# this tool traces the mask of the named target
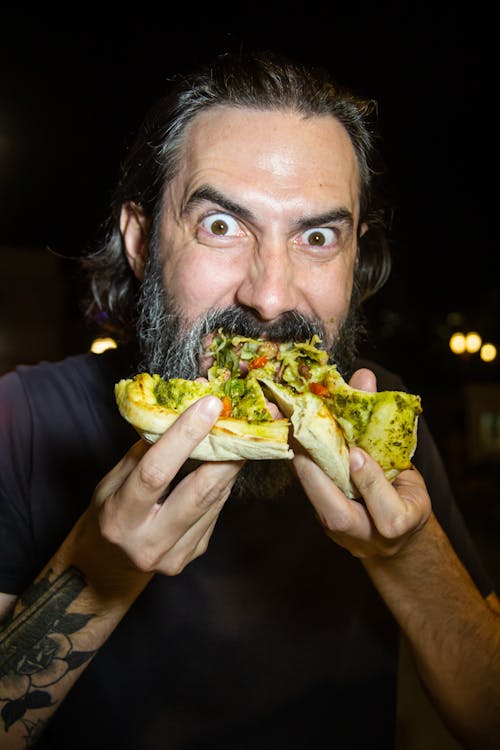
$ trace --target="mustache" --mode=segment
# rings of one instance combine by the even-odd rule
[[[324,330],[322,324],[318,321],[310,321],[303,315],[295,311],[291,311],[284,313],[277,319],[267,323],[258,318],[251,309],[239,306],[232,306],[227,308],[210,311],[193,329],[193,337],[198,343],[198,353],[200,374],[206,376],[207,369],[212,365],[213,357],[207,352],[207,348],[214,334],[220,329],[228,336],[236,335],[256,339],[264,339],[275,342],[302,341],[309,339],[316,334],[322,339]]]
[[[235,305],[226,308],[213,310],[206,314],[201,322],[199,333],[201,337],[214,333],[220,328],[228,335],[239,335],[251,338],[262,338],[272,341],[282,342],[287,341],[303,341],[317,335],[323,340],[325,336],[325,330],[320,320],[310,320],[300,313],[296,311],[285,312],[278,318],[268,323],[259,319],[251,309]]]
[[[227,336],[238,335],[250,338],[262,338],[277,342],[306,340],[317,334],[322,341],[325,333],[320,321],[307,319],[303,314],[295,311],[286,312],[276,319],[267,323],[258,318],[251,309],[235,305],[225,308],[212,309],[194,322],[187,321],[175,310],[175,306],[167,304],[160,316],[154,316],[155,324],[151,325],[151,320],[143,327],[140,339],[143,357],[141,368],[149,372],[158,372],[163,378],[178,377],[193,379],[201,374],[206,376],[208,361],[206,349],[213,335],[221,328]]]

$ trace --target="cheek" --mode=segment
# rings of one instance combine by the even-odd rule
[[[323,321],[328,331],[335,333],[347,315],[350,303],[353,283],[353,266],[350,262],[346,264],[337,264],[328,272],[324,269],[319,269],[319,273],[310,276],[307,286],[307,294],[310,306],[313,310],[315,315]]]
[[[167,291],[173,296],[182,312],[189,320],[193,320],[213,308],[233,304],[240,274],[239,264],[230,261],[227,257],[221,258],[215,253],[205,251],[192,253],[188,251],[183,254],[182,259],[173,259],[165,264],[164,271],[164,278]]]

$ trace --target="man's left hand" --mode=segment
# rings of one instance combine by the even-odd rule
[[[350,466],[351,476],[362,496],[359,501],[348,499],[336,486],[332,480],[304,453],[297,452],[294,461],[296,472],[328,536],[356,556],[362,558],[377,556],[387,557],[397,554],[405,545],[410,537],[425,525],[431,513],[431,504],[423,478],[415,468],[401,472],[392,483],[387,480],[381,467],[365,452],[358,448],[350,448]],[[350,384],[354,387],[373,392],[376,386],[374,374],[364,368],[354,374]]]

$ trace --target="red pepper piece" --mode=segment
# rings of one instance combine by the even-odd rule
[[[221,412],[220,417],[230,417],[231,415],[232,408],[232,404],[231,400],[229,396],[225,396],[221,399],[223,407]]]
[[[267,355],[263,355],[257,357],[250,361],[249,366],[248,364],[249,369],[256,369],[264,367],[268,360],[268,359]]]
[[[329,391],[327,387],[321,384],[316,382],[309,383],[309,390],[316,395],[322,397],[326,397],[329,395]]]

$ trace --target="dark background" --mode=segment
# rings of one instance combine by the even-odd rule
[[[448,315],[457,312],[464,316],[464,325],[499,343],[499,281],[495,271],[497,248],[496,218],[498,157],[496,145],[498,75],[496,27],[493,14],[477,3],[460,9],[406,3],[359,5],[332,4],[307,16],[303,7],[257,5],[246,11],[223,8],[185,9],[176,20],[147,6],[112,11],[110,19],[77,11],[72,19],[49,10],[36,14],[5,12],[1,20],[0,43],[0,246],[45,246],[65,256],[77,256],[96,243],[123,152],[152,98],[162,92],[169,74],[211,57],[214,53],[249,47],[273,48],[330,68],[340,82],[379,102],[383,154],[388,168],[388,191],[395,210],[393,232],[394,272],[382,295],[367,308],[371,316],[375,354],[402,372],[414,389],[436,381],[437,364],[451,377],[463,378],[463,367],[447,353]],[[469,364],[465,377],[498,378],[498,367]]]
[[[163,92],[168,76],[224,51],[255,47],[275,49],[330,68],[340,83],[378,101],[383,153],[388,172],[388,194],[395,208],[392,241],[395,270],[383,291],[367,306],[371,336],[366,352],[400,373],[412,390],[422,395],[426,416],[434,430],[465,508],[475,517],[479,503],[489,521],[498,522],[497,482],[500,450],[482,460],[471,460],[467,442],[471,431],[466,392],[471,384],[499,385],[499,361],[485,366],[477,356],[457,357],[449,352],[448,339],[455,326],[476,330],[493,343],[500,345],[500,299],[497,255],[498,95],[499,88],[497,23],[492,4],[474,3],[463,6],[414,3],[341,3],[317,7],[263,4],[242,8],[186,4],[177,17],[146,4],[89,12],[76,5],[71,17],[48,9],[35,13],[4,11],[0,20],[0,250],[12,252],[27,247],[73,259],[94,246],[100,234],[122,154],[152,99]],[[77,268],[72,260],[61,262],[64,279],[62,354],[73,353],[88,345],[88,333],[81,322]],[[33,303],[35,290],[41,312],[44,308],[43,283],[28,290],[20,273],[16,295],[16,317]]]

